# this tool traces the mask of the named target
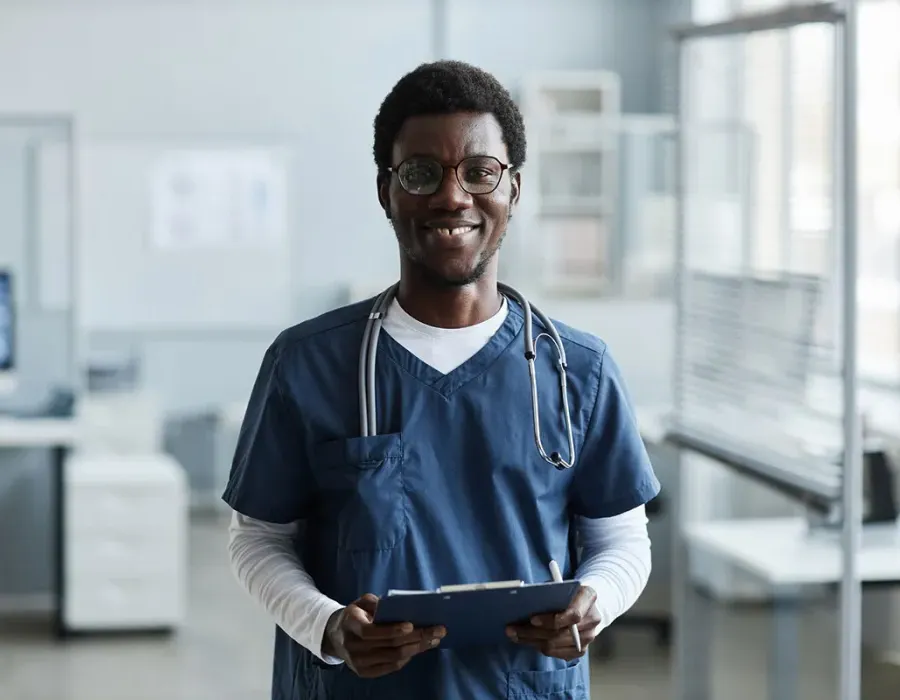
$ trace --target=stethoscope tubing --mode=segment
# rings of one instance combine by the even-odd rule
[[[506,284],[498,283],[498,290],[503,294],[516,300],[524,311],[524,354],[527,364],[531,389],[534,441],[539,453],[544,460],[561,470],[572,467],[576,459],[567,388],[567,364],[564,346],[555,326],[546,315],[527,301],[519,292]],[[546,336],[556,349],[564,425],[568,444],[568,460],[563,459],[559,452],[554,451],[548,455],[543,445],[540,427],[540,411],[535,362],[537,341]],[[361,344],[358,374],[360,423],[360,434],[364,437],[377,435],[377,423],[375,389],[375,371],[378,340],[385,315],[396,294],[399,282],[379,294],[368,317]],[[537,316],[547,331],[533,338],[533,316]]]

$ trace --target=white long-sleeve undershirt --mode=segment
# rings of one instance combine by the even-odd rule
[[[302,646],[327,663],[336,664],[341,660],[322,655],[322,643],[327,620],[343,606],[319,591],[294,549],[293,540],[298,525],[265,523],[234,512],[229,529],[229,555],[233,571],[241,585],[268,613],[280,628]],[[651,548],[644,505],[617,516],[598,519],[579,518],[576,524],[582,551],[575,578],[595,590],[602,627],[606,627],[635,603],[647,584],[651,568]],[[441,372],[448,373],[477,353],[502,325],[509,311],[505,300],[498,314],[480,324],[459,329],[442,329],[425,325],[408,315],[395,300],[384,320],[383,330],[409,351]]]
[[[331,615],[343,606],[319,591],[294,549],[293,540],[297,526],[266,523],[234,512],[229,530],[229,555],[233,570],[242,587],[265,609],[279,627],[299,644],[327,663],[340,663],[339,659],[322,655],[322,643],[327,622]],[[606,627],[633,605],[645,588],[651,569],[651,550],[644,505],[620,515],[598,519],[578,518],[577,525],[582,551],[575,578],[595,590],[602,628]]]

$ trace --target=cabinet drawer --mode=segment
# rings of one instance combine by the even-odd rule
[[[174,519],[179,522],[185,517],[187,504],[181,493],[156,491],[145,493],[136,488],[85,486],[70,487],[66,495],[65,515],[67,528],[77,532],[110,531],[132,532],[164,526],[167,521]]]
[[[65,566],[67,581],[83,575],[95,577],[126,575],[143,576],[158,575],[179,576],[186,568],[186,544],[183,537],[179,537],[176,532],[162,534],[159,530],[148,529],[139,536],[128,536],[113,532],[103,535],[66,532]]]
[[[65,617],[68,625],[77,629],[105,629],[142,627],[173,626],[180,623],[184,612],[184,594],[181,578],[169,575],[104,577],[96,576],[76,576],[66,584]]]

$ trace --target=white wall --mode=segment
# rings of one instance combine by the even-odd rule
[[[294,242],[296,275],[311,295],[332,281],[334,250],[350,247],[358,253],[345,261],[348,275],[368,266],[393,264],[388,228],[379,220],[371,164],[371,122],[381,98],[402,73],[430,57],[430,4],[415,0],[392,0],[389,4],[352,0],[315,3],[259,0],[255,2],[83,2],[14,4],[2,9],[0,61],[0,111],[75,112],[79,125],[86,169],[93,165],[92,155],[111,141],[142,143],[168,141],[199,144],[222,141],[291,141],[309,176],[291,194],[303,215],[302,232]],[[90,222],[84,222],[83,277],[91,280],[97,252],[90,247]]]
[[[658,58],[661,54],[662,34],[661,18],[665,16],[669,0],[569,0],[546,2],[524,2],[513,0],[447,0],[447,52],[449,57],[459,57],[476,63],[493,72],[508,85],[514,86],[524,72],[549,69],[607,68],[619,72],[623,85],[623,111],[645,113],[658,111],[662,96]]]
[[[300,217],[292,261],[297,281],[296,312],[301,316],[333,300],[335,275],[349,277],[376,269],[394,272],[396,251],[376,203],[371,162],[371,122],[383,96],[402,73],[432,57],[432,5],[424,0],[301,2],[274,0],[207,2],[108,2],[96,0],[0,2],[0,111],[76,113],[83,142],[84,168],[92,167],[92,144],[107,149],[110,143],[201,143],[239,140],[289,142],[309,174],[292,192]],[[623,74],[625,110],[652,111],[659,102],[655,0],[559,0],[553,3],[479,2],[475,0],[448,0],[444,41],[448,55],[482,64],[512,86],[525,71],[552,68],[612,68]],[[83,277],[96,280],[91,268],[100,253],[90,247],[90,220],[84,227]],[[334,250],[354,250],[335,269]]]

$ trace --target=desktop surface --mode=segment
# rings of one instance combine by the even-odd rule
[[[0,413],[0,448],[15,448],[72,446],[77,443],[79,436],[78,422],[72,418],[54,418],[5,416]]]
[[[842,543],[840,531],[812,531],[804,518],[759,518],[722,521],[697,522],[685,527],[685,537],[691,551],[700,551],[740,567],[773,585],[816,585],[838,583],[842,576]],[[860,580],[867,582],[900,582],[900,522],[881,525],[866,525],[863,530],[862,545],[859,554]]]

